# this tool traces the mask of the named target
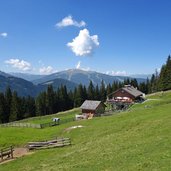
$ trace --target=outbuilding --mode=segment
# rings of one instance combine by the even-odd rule
[[[82,104],[80,108],[81,108],[82,112],[82,114],[93,114],[93,116],[99,116],[99,115],[104,113],[105,112],[105,108],[106,106],[103,102],[99,101],[91,100],[85,100],[83,104]]]

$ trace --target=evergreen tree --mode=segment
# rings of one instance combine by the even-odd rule
[[[11,90],[9,86],[7,86],[5,93],[5,103],[6,101],[5,113],[4,122],[9,122],[9,118],[11,114],[11,108],[12,98],[12,94]]]
[[[139,87],[138,83],[136,79],[131,79],[130,83],[131,87],[132,85],[133,87],[138,89]]]
[[[111,94],[113,92],[112,88],[110,84],[108,84],[106,89],[107,95]]]
[[[85,98],[85,93],[87,92],[84,92],[85,90],[82,85],[83,84],[79,84],[76,90],[75,91],[74,101],[75,107],[78,107],[84,102]]]
[[[94,100],[100,100],[100,94],[99,87],[100,86],[96,85],[95,90]]]
[[[157,89],[161,90],[165,90],[163,91],[171,89],[171,59],[170,54],[167,59],[166,64],[163,65],[160,72],[158,80],[158,86],[159,88]]]
[[[39,94],[36,99],[36,114],[37,116],[46,115],[46,92],[43,92]]]
[[[67,110],[70,109],[69,106],[70,103],[68,94],[67,90],[66,85],[65,85],[61,87],[62,96],[63,102],[64,103],[63,106],[64,106],[63,110]]]
[[[5,121],[5,98],[3,93],[0,93],[0,123],[4,123]]]
[[[170,90],[171,88],[171,56],[169,55],[167,59],[166,66],[166,72],[167,82],[165,88],[166,90]]]
[[[36,108],[35,101],[33,97],[28,96],[25,100],[25,98],[22,99],[22,104],[24,107],[24,112],[25,110],[24,114],[25,112],[24,118],[31,117],[37,116],[36,115]]]
[[[47,109],[46,110],[47,114],[51,114],[54,113],[54,103],[55,95],[52,85],[49,85],[47,89],[46,96],[46,105]]]
[[[93,84],[91,80],[88,87],[87,95],[88,93],[88,98],[89,100],[93,100],[94,99],[95,89]]]
[[[103,102],[107,101],[106,100],[106,95],[107,97],[105,86],[104,81],[102,80],[100,88],[100,96],[101,96],[100,100]]]
[[[19,110],[20,106],[18,96],[16,91],[14,91],[12,95],[12,96],[11,111],[9,119],[10,122],[15,121],[19,119],[18,116],[20,111]]]
[[[112,85],[112,92],[117,91],[115,90],[119,89],[119,85],[117,81],[116,83],[115,80]]]

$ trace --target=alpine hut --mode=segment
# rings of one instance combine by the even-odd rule
[[[129,107],[129,105],[135,102],[139,102],[144,100],[144,93],[142,92],[130,85],[125,85],[125,86],[108,95],[107,98],[107,103],[112,104],[112,106],[115,106],[115,109],[125,109]]]
[[[93,114],[93,116],[99,116],[99,115],[104,113],[106,105],[102,102],[100,101],[89,100],[85,100],[84,102],[80,107],[82,111],[83,116],[84,115],[89,114]]]

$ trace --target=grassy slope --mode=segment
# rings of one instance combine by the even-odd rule
[[[11,170],[20,171],[33,171],[38,170],[43,171],[74,170],[72,171],[81,170],[107,170],[105,171],[122,170],[165,170],[163,171],[171,170],[171,101],[171,93],[165,94],[161,96],[160,94],[148,97],[150,98],[154,98],[159,100],[151,100],[139,105],[134,105],[129,112],[120,113],[120,114],[107,117],[97,118],[90,120],[76,122],[72,122],[55,127],[47,128],[42,130],[25,128],[26,129],[16,128],[0,128],[0,146],[8,145],[12,143],[16,145],[20,145],[32,140],[41,140],[51,138],[58,135],[59,136],[71,137],[73,145],[69,147],[54,149],[37,151],[32,155],[21,158],[6,164],[0,165],[0,170],[5,171]],[[69,132],[65,132],[62,130],[72,125],[82,125],[86,127],[73,130]]]
[[[75,117],[75,114],[80,114],[81,112],[79,108],[76,108],[68,111],[62,112],[58,112],[60,113],[50,115],[35,117],[27,119],[21,120],[18,122],[31,123],[36,124],[40,124],[45,123],[52,122],[52,119],[56,117],[61,119],[61,123],[62,121],[63,120],[70,119]]]

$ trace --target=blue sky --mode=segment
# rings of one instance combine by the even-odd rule
[[[90,0],[85,1],[81,0],[0,0],[0,70],[7,72],[23,72],[39,74],[47,74],[53,72],[71,68],[75,68],[88,69],[116,75],[134,74],[141,73],[153,73],[155,69],[159,69],[165,61],[171,50],[171,1],[167,0]]]

